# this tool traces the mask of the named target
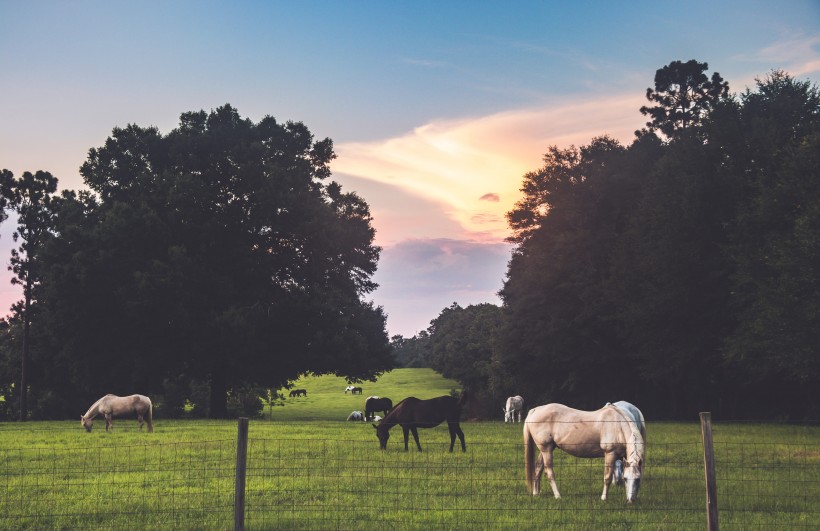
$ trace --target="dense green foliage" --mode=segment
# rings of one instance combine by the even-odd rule
[[[382,310],[362,298],[376,287],[371,280],[381,250],[374,245],[369,206],[356,194],[343,192],[339,184],[328,180],[334,147],[329,139],[317,141],[302,123],[280,123],[269,116],[254,124],[228,105],[212,111],[183,113],[178,127],[164,136],[152,127],[117,127],[102,147],[91,149],[81,172],[90,191],[67,191],[50,202],[47,236],[27,258],[39,264],[33,291],[36,333],[32,339],[31,379],[34,417],[72,415],[107,392],[167,395],[177,411],[205,386],[207,398],[199,397],[199,409],[214,418],[227,415],[229,397],[247,393],[248,386],[277,388],[306,372],[339,374],[355,379],[372,379],[393,365]],[[11,323],[2,339],[5,359],[18,359],[19,327]],[[3,380],[19,382],[19,375],[10,362]]]
[[[464,383],[479,384],[496,408],[498,398],[520,393],[531,404],[559,401],[584,409],[596,409],[606,402],[624,399],[639,405],[650,418],[688,418],[700,410],[710,410],[725,418],[816,418],[820,412],[820,282],[820,94],[817,87],[776,70],[742,94],[726,98],[720,77],[694,76],[704,85],[693,92],[713,95],[684,119],[672,113],[655,125],[669,136],[664,141],[651,131],[641,131],[629,147],[607,137],[596,138],[583,147],[549,148],[542,167],[523,176],[523,198],[508,215],[515,245],[501,296],[500,320],[474,327],[477,308],[446,308],[438,318],[449,325],[431,327],[424,336],[411,341],[393,338],[399,360],[406,359],[404,344],[414,347],[413,364],[428,365]],[[661,69],[655,85],[667,91],[675,75]],[[706,64],[670,65],[700,72]],[[680,102],[649,98],[673,107]],[[676,95],[693,88],[676,87]]]

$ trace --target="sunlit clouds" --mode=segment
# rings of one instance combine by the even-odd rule
[[[368,199],[377,233],[376,242],[384,248],[374,280],[380,285],[373,298],[386,309],[390,332],[411,335],[426,328],[439,312],[456,301],[463,306],[485,302],[497,303],[512,246],[503,241],[509,234],[505,215],[521,197],[519,189],[525,173],[538,169],[549,146],[582,146],[604,133],[627,144],[645,121],[638,109],[646,102],[641,95],[582,101],[567,100],[531,108],[457,120],[441,120],[419,126],[405,135],[372,142],[342,143],[336,146],[338,158],[333,164],[334,175],[346,185]]]
[[[334,172],[390,186],[441,206],[441,213],[454,222],[429,236],[488,242],[500,242],[509,234],[505,215],[520,197],[519,190],[524,173],[540,168],[543,155],[552,144],[561,147],[586,144],[595,137],[606,134],[627,143],[635,132],[645,120],[638,110],[645,101],[642,94],[587,101],[567,101],[460,120],[442,120],[422,125],[402,136],[371,142],[342,143],[335,147],[339,156],[333,165]],[[395,228],[399,233],[390,233],[376,220],[379,243],[389,243],[406,239],[401,226]]]

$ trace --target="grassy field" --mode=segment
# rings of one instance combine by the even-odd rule
[[[350,413],[355,410],[364,411],[365,399],[369,396],[389,397],[394,403],[409,396],[426,399],[461,391],[458,383],[443,377],[431,369],[398,369],[385,374],[376,382],[364,382],[356,385],[363,388],[362,394],[343,393],[347,384],[343,378],[332,376],[311,376],[300,379],[294,385],[294,389],[306,389],[307,397],[288,397],[289,390],[282,391],[286,398],[284,406],[265,406],[264,417],[276,421],[299,420],[345,420]]]
[[[424,452],[404,452],[401,431],[394,431],[387,451],[381,453],[370,423],[341,421],[371,393],[398,399],[410,394],[425,398],[449,393],[453,384],[428,371],[393,371],[377,384],[365,385],[363,396],[344,395],[344,380],[326,377],[307,379],[296,386],[308,390],[308,398],[287,399],[284,407],[272,407],[272,419],[250,421],[245,521],[248,529],[554,529],[705,529],[705,500],[699,424],[648,422],[648,464],[638,503],[627,507],[622,489],[613,489],[608,502],[600,501],[602,460],[579,460],[556,451],[556,476],[563,498],[529,496],[524,484],[521,426],[496,421],[463,423],[468,452],[448,454],[449,436],[445,426],[419,431]],[[0,424],[0,529],[230,529],[233,524],[236,421],[176,421],[156,419],[154,434],[137,433],[135,421],[117,420],[115,433],[105,433],[98,425],[90,435],[84,432],[77,421]],[[723,529],[815,529],[820,518],[820,427],[715,422],[714,429],[717,457],[720,522]]]

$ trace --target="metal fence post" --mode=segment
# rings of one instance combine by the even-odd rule
[[[245,503],[245,490],[248,440],[248,418],[240,417],[238,423],[235,489],[234,518],[234,531],[240,531],[244,530]]]
[[[702,432],[702,436],[704,455],[704,463],[706,486],[707,530],[711,531],[718,531],[718,511],[714,451],[712,435],[711,412],[701,412],[700,417]]]

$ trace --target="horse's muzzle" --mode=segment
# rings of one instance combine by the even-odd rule
[[[635,479],[625,479],[626,488],[626,492],[627,502],[631,504],[632,503],[637,500],[638,493],[640,486],[641,478]]]

